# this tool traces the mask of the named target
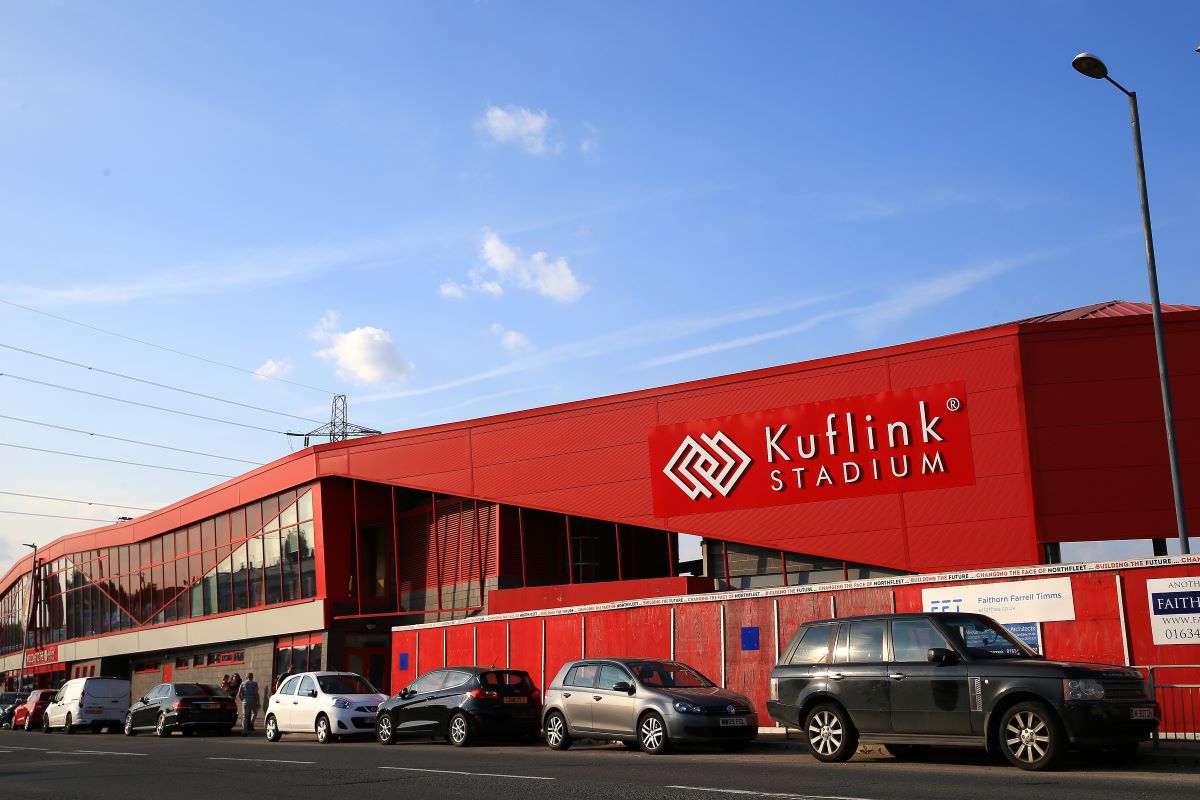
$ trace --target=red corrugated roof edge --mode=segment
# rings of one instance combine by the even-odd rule
[[[1088,306],[1055,312],[1019,320],[1009,324],[1026,325],[1052,322],[1080,320],[1097,318],[1134,316],[1150,314],[1152,311],[1150,303],[1119,300],[1113,300]],[[1200,310],[1198,306],[1171,304],[1161,304],[1162,312],[1191,311]]]

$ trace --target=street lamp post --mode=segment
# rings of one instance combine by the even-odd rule
[[[31,544],[27,543],[23,545],[32,548],[33,554],[31,565],[31,587],[29,597],[29,607],[25,616],[25,625],[22,634],[22,649],[21,668],[18,678],[17,693],[21,692],[23,688],[27,663],[26,659],[29,639],[33,622],[33,604],[36,590],[37,570],[37,553],[38,547],[36,543]]]
[[[1153,327],[1164,411],[1166,433],[1178,536],[1182,555],[1190,552],[1181,477],[1175,432],[1172,401],[1162,323],[1162,317],[1152,233],[1137,100],[1136,93],[1126,89],[1110,77],[1106,66],[1102,60],[1090,53],[1081,53],[1072,60],[1072,66],[1083,75],[1098,80],[1106,80],[1126,95],[1129,101],[1140,197],[1152,309]]]

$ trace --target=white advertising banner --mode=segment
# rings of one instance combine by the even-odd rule
[[[1180,577],[1161,579],[1148,579],[1146,584],[1153,641],[1155,645],[1200,644],[1200,577]]]
[[[1075,620],[1075,612],[1070,577],[982,584],[966,584],[922,589],[922,605],[926,612],[963,612],[984,614],[1003,624]]]

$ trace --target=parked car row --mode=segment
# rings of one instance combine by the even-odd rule
[[[1137,670],[1116,666],[1048,661],[994,620],[975,613],[879,615],[814,621],[800,626],[771,673],[768,713],[779,725],[800,729],[815,758],[828,762],[849,760],[861,739],[881,743],[897,758],[915,758],[932,746],[984,747],[1025,770],[1051,769],[1069,748],[1088,750],[1113,760],[1131,756],[1158,725],[1159,712]],[[744,749],[758,734],[759,718],[749,697],[721,688],[695,668],[673,660],[638,658],[587,658],[563,664],[542,696],[525,671],[485,666],[444,667],[427,672],[390,699],[357,673],[310,671],[287,677],[270,697],[262,715],[267,740],[274,742],[291,733],[314,734],[322,745],[353,735],[372,735],[385,746],[404,736],[436,737],[461,747],[489,737],[530,743],[543,736],[550,749],[565,750],[577,739],[612,739],[651,754],[664,753],[674,744],[708,743],[732,752]],[[14,711],[13,722],[26,729],[58,730],[121,728],[129,735],[152,730],[160,736],[208,728],[227,735],[238,719],[235,704],[217,685],[164,682],[127,709],[129,681],[101,678],[69,680],[52,698],[36,691]]]

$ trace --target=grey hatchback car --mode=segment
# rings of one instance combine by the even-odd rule
[[[543,729],[548,746],[559,751],[568,748],[574,738],[614,739],[652,754],[664,753],[674,743],[713,743],[728,751],[743,750],[758,734],[758,718],[748,697],[721,688],[693,668],[679,662],[643,658],[581,659],[564,665],[546,691],[543,702]]]

